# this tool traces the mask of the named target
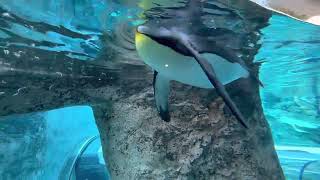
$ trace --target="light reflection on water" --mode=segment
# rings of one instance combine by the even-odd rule
[[[271,126],[276,145],[280,147],[310,147],[315,148],[320,147],[320,66],[320,28],[312,25],[306,24],[280,16],[273,16],[268,27],[263,30],[263,45],[255,60],[264,62],[261,68],[260,77],[266,88],[261,89],[261,93],[265,114]],[[2,0],[0,4],[0,52],[17,57],[24,53],[20,48],[30,49],[40,49],[48,53],[48,58],[54,51],[74,60],[95,60],[106,42],[104,35],[113,31],[120,21],[136,22],[140,11],[136,6],[136,1],[117,1],[126,5],[120,4],[114,2],[106,3],[106,1],[93,0],[77,4],[72,4],[73,1],[62,1],[58,3],[54,1],[42,4],[35,0],[24,3],[6,0]],[[295,161],[281,160],[288,175],[297,178],[297,174],[291,174],[292,164],[297,165]],[[156,5],[146,1],[140,1],[137,6],[147,9]],[[168,6],[168,2],[163,0],[155,2]],[[126,45],[121,44],[121,48],[118,44],[113,47],[121,49]],[[180,4],[170,0],[171,4],[179,5]],[[294,166],[293,171],[297,172],[298,166]],[[284,158],[282,150],[278,155]],[[125,54],[127,52],[120,50],[117,52]],[[35,53],[32,59],[37,60]],[[20,47],[18,52],[15,47]],[[35,13],[34,9],[38,9]],[[125,48],[130,49],[130,46]]]
[[[280,16],[273,16],[270,22],[271,25],[263,30],[264,34],[263,39],[263,45],[256,59],[264,62],[261,68],[260,77],[266,86],[260,92],[262,99],[264,108],[264,112],[272,129],[273,136],[278,152],[281,164],[288,179],[298,179],[301,167],[309,161],[320,159],[320,81],[320,27],[306,24]],[[319,177],[319,168],[313,167],[313,171],[317,171]]]
[[[319,113],[320,108],[319,104],[320,94],[320,35],[319,37],[320,27],[306,24],[280,16],[274,16],[271,20],[271,25],[263,30],[264,34],[263,39],[264,43],[256,59],[262,59],[266,62],[262,66],[260,76],[266,87],[261,90],[261,93],[264,104],[265,113],[272,127],[275,140],[277,145],[309,146],[320,147],[319,139],[320,135],[319,131],[320,125]]]

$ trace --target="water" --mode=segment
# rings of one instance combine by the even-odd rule
[[[301,23],[297,21],[283,17],[275,16],[271,20],[271,25],[263,30],[264,34],[264,44],[256,59],[266,61],[262,66],[260,77],[266,86],[261,92],[265,114],[271,126],[274,139],[276,146],[280,150],[278,154],[286,174],[289,179],[298,179],[300,168],[307,162],[311,160],[319,159],[320,148],[319,134],[320,122],[320,111],[319,96],[320,88],[319,84],[320,72],[319,70],[320,66],[319,36],[320,28],[312,25]]]
[[[0,169],[1,179],[20,179],[23,177],[26,179],[57,179],[62,171],[64,170],[65,163],[72,157],[73,153],[77,151],[80,145],[87,139],[98,134],[97,128],[94,122],[94,116],[91,108],[86,106],[78,106],[74,107],[54,110],[42,113],[34,113],[22,115],[16,115],[5,117],[0,119],[1,123],[0,127],[1,131],[0,135],[1,139],[0,154],[1,154]]]
[[[1,0],[0,5],[0,106],[1,110],[0,115],[4,116],[0,121],[0,173],[3,179],[19,179],[19,177],[28,177],[27,179],[41,179],[45,177],[57,177],[67,155],[84,138],[98,133],[94,124],[93,113],[89,107],[75,107],[59,110],[53,110],[63,106],[78,105],[88,105],[92,102],[101,102],[105,99],[97,93],[85,93],[95,91],[108,85],[112,85],[119,76],[118,71],[119,65],[111,60],[114,55],[108,53],[108,48],[114,48],[120,53],[131,58],[137,58],[136,54],[132,52],[132,44],[125,41],[115,42],[110,35],[116,33],[120,39],[132,38],[127,30],[139,23],[141,8],[145,9],[156,5],[146,1],[139,2],[139,6],[135,5],[136,1],[107,1],[99,0],[77,1],[47,1],[40,4],[38,0],[26,1]],[[256,58],[256,62],[264,62],[261,67],[260,78],[266,86],[260,90],[265,114],[272,129],[273,136],[283,169],[288,179],[298,179],[300,170],[305,163],[320,159],[320,27],[307,24],[281,16],[274,15],[270,21],[270,25],[263,29],[263,44]],[[306,173],[314,171],[320,166],[314,165],[306,168]],[[177,2],[170,1],[171,6],[180,6]],[[158,1],[163,5],[170,6],[167,1]],[[132,76],[138,80],[144,76]],[[126,60],[120,63],[132,63]],[[142,65],[133,64],[134,68]],[[64,144],[63,148],[58,144]]]

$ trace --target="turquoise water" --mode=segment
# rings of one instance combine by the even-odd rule
[[[270,21],[270,25],[263,29],[263,44],[256,58],[256,62],[264,62],[261,67],[260,77],[265,86],[260,90],[265,114],[272,129],[273,136],[283,169],[288,179],[298,179],[300,171],[304,164],[311,161],[320,159],[320,34],[320,27],[315,26],[280,16],[274,15]],[[0,47],[2,55],[9,55],[18,59],[27,51],[34,51],[29,62],[36,62],[46,52],[51,59],[52,52],[59,53],[59,59],[65,59],[93,61],[100,55],[100,51],[104,45],[104,35],[114,31],[118,22],[122,21],[136,23],[137,16],[139,9],[132,6],[126,7],[113,1],[90,0],[86,1],[47,1],[41,4],[38,0],[26,1],[1,0],[0,5]],[[46,177],[57,177],[63,167],[66,157],[75,150],[82,140],[98,133],[94,121],[92,109],[88,107],[72,107],[38,113],[24,114],[27,110],[19,112],[20,115],[6,115],[14,113],[0,113],[4,116],[0,121],[1,136],[0,151],[0,173],[4,179],[19,179],[14,172],[21,171],[20,175],[34,179]],[[10,91],[8,83],[10,79],[4,74],[8,72],[5,68],[0,70],[2,78],[1,82],[0,97],[9,93],[14,96],[29,90],[27,86],[13,85],[14,92]],[[306,173],[320,171],[319,166],[315,163],[306,168]],[[1,59],[1,65],[10,67],[10,61]],[[36,72],[47,74],[44,68]],[[13,71],[20,72],[20,68],[14,68]],[[60,75],[58,71],[52,73]],[[14,125],[21,124],[19,128]],[[20,152],[17,157],[16,151]]]
[[[294,20],[279,16],[273,16],[271,20],[271,25],[263,30],[264,34],[263,39],[264,43],[259,53],[256,58],[257,61],[265,61],[261,69],[260,77],[266,86],[261,91],[261,93],[265,114],[272,129],[273,136],[277,149],[283,150],[278,153],[283,167],[288,179],[298,179],[300,169],[303,164],[311,160],[319,159],[320,151],[320,122],[320,108],[319,104],[320,96],[320,45],[319,27],[299,22]]]
[[[76,106],[78,107],[73,107],[54,110],[42,113],[27,114],[23,115],[5,117],[0,119],[1,123],[0,126],[1,132],[0,136],[2,141],[0,151],[1,156],[0,167],[0,174],[1,179],[20,179],[23,177],[26,179],[50,179],[54,180],[59,178],[61,172],[65,170],[66,163],[74,154],[85,140],[91,137],[99,134],[96,126],[91,108],[87,106]]]
[[[264,59],[265,62],[262,66],[260,77],[266,86],[262,89],[261,94],[263,99],[265,111],[270,123],[274,130],[275,141],[280,145],[302,145],[319,147],[319,133],[315,133],[320,126],[319,121],[319,115],[320,109],[319,105],[320,81],[320,57],[319,36],[320,28],[316,26],[301,23],[297,21],[282,17],[275,17],[271,19],[271,25],[263,30],[264,34],[264,45],[255,59]],[[277,129],[285,129],[288,131],[277,131]]]

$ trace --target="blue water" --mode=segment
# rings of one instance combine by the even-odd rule
[[[1,139],[5,141],[0,144],[0,152],[1,156],[0,165],[0,179],[19,179],[23,177],[26,179],[51,179],[53,180],[58,179],[60,174],[68,160],[74,155],[83,141],[91,137],[99,134],[95,122],[92,110],[89,106],[78,106],[77,107],[73,107],[54,110],[42,113],[29,114],[5,117],[0,119]],[[28,124],[23,127],[21,127],[21,124]],[[18,129],[19,126],[24,129]]]
[[[320,45],[320,27],[304,23],[284,17],[274,15],[270,21],[271,25],[263,30],[263,45],[259,53],[256,57],[256,61],[265,61],[261,68],[260,77],[265,86],[260,92],[263,102],[264,112],[272,129],[273,136],[282,166],[288,179],[298,179],[300,169],[306,162],[320,158],[320,108],[319,104],[320,96]]]
[[[256,57],[256,62],[264,62],[261,67],[260,78],[266,87],[260,89],[265,114],[272,129],[273,136],[283,169],[288,179],[298,179],[300,171],[304,164],[310,161],[320,159],[320,37],[320,27],[315,26],[280,16],[274,15],[270,21],[270,25],[263,30],[263,45]],[[36,0],[0,0],[0,20],[6,22],[8,26],[0,28],[0,47],[6,51],[6,47],[13,46],[45,50],[49,52],[65,52],[65,55],[73,59],[94,61],[103,46],[103,35],[114,30],[118,22],[125,21],[136,23],[137,16],[139,9],[133,6],[123,6],[116,1],[90,0],[85,1],[57,0],[40,1]],[[91,107],[71,107],[47,112],[5,117],[0,120],[0,137],[3,138],[0,144],[0,174],[5,174],[3,179],[15,179],[15,174],[8,171],[9,166],[13,172],[18,170],[26,179],[37,179],[45,177],[57,177],[69,153],[85,138],[98,133],[94,121]],[[320,171],[318,166],[314,165],[306,169],[306,173],[313,171]],[[60,31],[62,27],[73,32],[74,37],[65,31]],[[4,54],[10,53],[19,56],[20,51],[8,52]],[[24,124],[23,128],[15,128],[15,124]],[[41,31],[33,26],[39,27],[41,22],[41,28],[46,30]],[[27,21],[17,21],[17,17]],[[37,149],[36,153],[30,149]],[[20,151],[17,157],[16,151]]]

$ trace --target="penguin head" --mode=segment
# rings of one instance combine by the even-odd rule
[[[168,39],[172,38],[172,34],[171,31],[164,27],[160,26],[159,26],[156,24],[151,25],[147,24],[143,24],[143,25],[138,26],[136,32],[142,34],[148,36],[148,37],[156,40],[163,39]]]
[[[186,56],[190,56],[190,52],[189,51],[185,46],[184,42],[188,42],[188,36],[185,35],[177,30],[173,29],[166,28],[165,26],[161,26],[157,23],[154,23],[150,24],[146,23],[137,27],[136,32],[136,40],[139,41],[144,39],[147,37],[158,43],[162,45],[170,48],[176,51],[177,53],[182,54]]]

